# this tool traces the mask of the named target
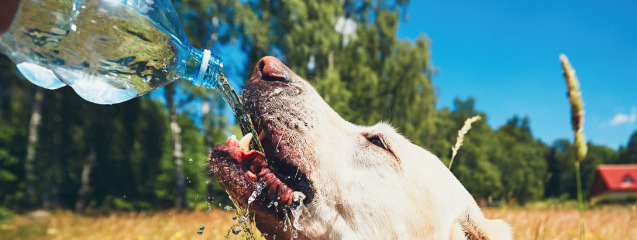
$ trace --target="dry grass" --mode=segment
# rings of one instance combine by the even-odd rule
[[[467,119],[464,124],[462,128],[458,131],[458,135],[457,140],[455,144],[452,148],[452,155],[448,168],[451,169],[452,164],[455,157],[464,140],[464,137],[468,132],[471,128],[471,124],[481,119],[482,118],[478,115]]]
[[[514,239],[519,240],[531,239],[535,240],[572,239],[578,239],[579,235],[579,216],[578,209],[486,209],[483,211],[488,218],[498,218],[503,219],[512,225],[514,232]],[[600,209],[588,210],[584,212],[584,217],[586,221],[586,239],[606,239],[637,240],[637,211],[635,206],[631,207],[608,207]]]
[[[0,225],[0,239],[178,239],[225,239],[229,229],[234,223],[232,219],[233,213],[217,209],[209,213],[197,211],[180,213],[169,211],[152,214],[122,213],[99,217],[80,217],[67,212],[54,213],[45,218],[20,217]],[[517,240],[532,239],[578,239],[579,232],[578,211],[574,209],[484,209],[485,215],[490,218],[503,218],[512,225]],[[587,239],[619,239],[626,240],[637,239],[637,207],[610,207],[585,211],[584,215],[587,223]],[[202,222],[206,227],[202,235],[198,235],[197,230]],[[244,236],[233,236],[229,239],[245,239]]]
[[[202,211],[186,212],[167,211],[154,214],[134,213],[121,213],[98,217],[76,216],[69,212],[54,213],[44,217],[38,217],[26,216],[13,219],[0,225],[0,239],[58,239],[62,240],[83,239],[134,239],[138,240],[155,239],[225,239],[231,226],[235,223],[232,219],[234,212],[228,212],[215,208],[212,212],[208,213]],[[201,235],[197,234],[201,223],[205,224],[205,229]],[[243,233],[237,236],[231,235],[231,239],[245,239]]]

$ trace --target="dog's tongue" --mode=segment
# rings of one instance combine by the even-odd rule
[[[290,205],[295,201],[302,201],[305,197],[302,193],[298,192],[296,193],[281,181],[271,170],[266,162],[264,153],[254,150],[249,149],[250,142],[252,138],[252,134],[248,133],[240,141],[234,135],[228,138],[226,145],[228,148],[234,150],[228,152],[232,158],[236,159],[241,167],[245,170],[245,177],[253,181],[260,181],[266,183],[268,195],[273,195],[277,196],[277,200],[286,205]]]

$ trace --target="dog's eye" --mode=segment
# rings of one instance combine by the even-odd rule
[[[391,151],[390,145],[387,145],[386,139],[381,135],[383,134],[366,134],[364,135],[363,135],[370,143],[375,145],[381,148],[387,153],[391,155],[391,156],[397,161],[393,163],[397,165],[395,166],[400,166],[400,159],[396,156],[392,150]]]
[[[387,150],[387,148],[381,139],[377,136],[373,136],[368,138],[368,140],[373,144],[386,150]]]

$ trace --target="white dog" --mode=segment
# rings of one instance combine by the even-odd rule
[[[249,208],[258,229],[269,239],[289,239],[294,236],[302,239],[512,239],[511,228],[503,221],[486,219],[470,194],[439,159],[429,152],[411,143],[388,125],[382,123],[369,127],[357,126],[344,120],[326,104],[309,83],[300,78],[274,57],[264,57],[257,65],[249,83],[244,87],[242,99],[251,116],[266,154],[248,149],[249,136],[239,141],[232,136],[225,145],[216,146],[210,157],[210,163],[222,185],[237,204],[244,208]],[[255,192],[258,185],[263,190]]]

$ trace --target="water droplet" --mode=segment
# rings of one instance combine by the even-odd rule
[[[300,224],[299,222],[299,218],[300,218],[304,208],[305,208],[301,201],[301,205],[299,206],[295,209],[290,209],[290,211],[294,219],[292,225],[293,228],[297,230],[303,230],[303,228]]]
[[[224,207],[224,210],[229,212],[230,211],[236,210],[231,206],[227,205]]]
[[[234,225],[231,230],[231,231],[233,235],[237,235],[240,234],[243,227],[240,225]]]
[[[252,205],[251,204],[261,192],[265,187],[266,184],[262,182],[258,182],[255,184],[255,188],[248,200],[248,206]]]
[[[249,217],[248,213],[246,213],[246,214],[242,216],[241,220],[239,222],[244,225],[245,225],[246,221]]]
[[[238,215],[236,215],[231,218],[233,219],[231,220],[236,221],[238,217],[236,216]]]
[[[189,163],[193,163],[193,159],[191,157],[188,161]]]
[[[148,82],[153,78],[151,77],[153,76],[150,75],[146,76],[143,80],[144,82]]]
[[[284,215],[283,226],[283,231],[286,232],[288,227],[288,224],[289,222],[291,226],[290,220],[288,216],[287,210]]]
[[[297,231],[293,229],[292,232],[292,238],[294,239],[298,238],[298,232]]]
[[[202,235],[205,228],[205,224],[203,222],[198,229],[197,233],[198,235]]]

